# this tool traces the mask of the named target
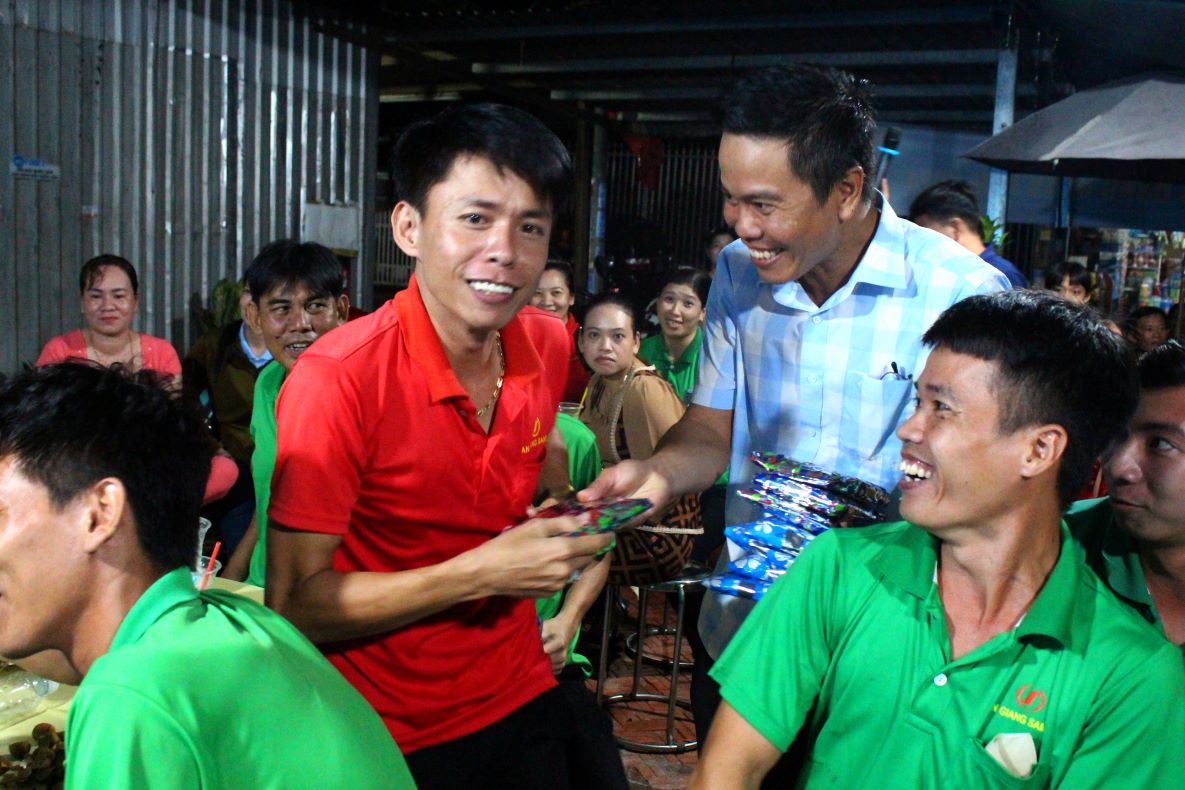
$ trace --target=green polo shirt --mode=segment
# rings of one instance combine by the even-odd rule
[[[1149,591],[1136,544],[1129,532],[1118,525],[1108,498],[1076,501],[1067,512],[1065,518],[1075,542],[1082,547],[1087,563],[1109,589],[1123,602],[1163,633],[1163,625]],[[1185,660],[1185,645],[1179,645],[1183,660]]]
[[[664,339],[661,333],[645,338],[640,345],[639,356],[655,367],[657,373],[667,379],[672,385],[679,399],[684,403],[688,403],[696,382],[703,332],[702,327],[697,329],[694,338],[678,359],[672,360],[667,353]]]
[[[414,788],[414,784],[403,758],[380,718],[310,642],[282,617],[240,596],[220,591],[196,592],[187,568],[179,568],[158,579],[134,604],[117,631],[108,652],[93,663],[70,706],[66,730],[66,788],[130,788],[276,788]]]
[[[277,362],[273,361],[263,368],[256,382],[250,430],[254,443],[254,450],[251,457],[252,478],[255,491],[257,539],[250,561],[247,583],[262,587],[266,585],[266,558],[267,510],[270,499],[270,488],[276,459],[277,431],[275,408],[280,389],[286,376],[286,370]]]
[[[1180,788],[1185,771],[1185,671],[1176,650],[1128,608],[1117,601],[1073,551],[1062,551],[1047,581],[1019,625],[953,661],[943,608],[936,589],[937,541],[918,527],[899,522],[858,529],[834,530],[818,537],[755,609],[712,671],[726,700],[773,745],[784,751],[804,725],[813,745],[799,783],[801,787],[954,788],[1009,787],[1099,787]],[[1016,779],[999,766],[983,747],[1001,732],[1031,735],[1039,759],[1029,780]],[[1070,538],[1063,525],[1063,546]]]
[[[575,490],[581,490],[591,483],[601,471],[601,460],[594,433],[576,417],[559,412],[556,423],[564,439],[568,454],[569,479]],[[537,599],[537,615],[540,622],[552,618],[560,611],[566,591],[566,587],[549,598]],[[574,650],[581,631],[578,627],[569,648],[568,663],[578,665],[587,677],[591,673],[591,661]]]

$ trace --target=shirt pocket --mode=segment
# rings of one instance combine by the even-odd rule
[[[997,788],[1030,790],[1048,787],[1050,782],[1050,767],[1040,762],[1040,754],[1030,776],[1022,778],[1012,775],[990,755],[976,737],[971,737],[964,752],[964,786],[989,789]]]
[[[841,443],[857,451],[861,459],[868,460],[876,456],[893,436],[909,402],[913,387],[913,380],[887,376],[883,378],[849,370],[845,375],[842,405]]]

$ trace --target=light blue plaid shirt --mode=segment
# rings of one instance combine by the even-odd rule
[[[758,516],[752,504],[735,495],[755,474],[749,455],[756,450],[774,451],[894,490],[901,444],[894,431],[910,412],[914,377],[920,374],[928,352],[920,338],[944,309],[968,296],[1007,290],[1010,283],[999,271],[945,236],[900,219],[883,200],[878,227],[868,248],[847,282],[821,305],[815,305],[798,282],[771,285],[761,282],[742,242],[734,242],[722,251],[708,301],[699,373],[692,403],[733,411],[730,481],[726,523],[741,524]],[[718,656],[752,607],[751,601],[708,592],[701,615],[700,632],[711,655]],[[720,573],[736,546],[729,545],[716,570]]]

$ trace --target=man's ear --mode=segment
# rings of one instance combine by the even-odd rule
[[[418,243],[418,230],[421,219],[419,211],[406,201],[400,201],[392,211],[391,224],[394,241],[407,256],[415,258],[419,258]]]
[[[262,335],[262,330],[261,313],[258,306],[252,298],[244,304],[242,311],[243,319],[257,334]]]
[[[856,217],[861,206],[864,201],[863,192],[866,175],[862,167],[857,165],[849,168],[840,182],[833,187],[832,195],[838,199],[838,211],[840,220],[846,222]]]
[[[83,526],[85,532],[82,537],[82,548],[88,553],[95,553],[114,536],[130,515],[127,499],[127,490],[118,478],[107,477],[96,482],[80,496],[85,498],[83,511],[85,519]]]
[[[349,310],[349,296],[344,293],[334,301],[335,309],[337,313],[339,324],[343,324],[348,320]]]
[[[1068,441],[1068,435],[1064,427],[1056,424],[1049,424],[1032,428],[1026,431],[1027,438],[1026,451],[1022,463],[1021,476],[1025,478],[1034,478],[1052,469],[1055,470],[1064,456]]]

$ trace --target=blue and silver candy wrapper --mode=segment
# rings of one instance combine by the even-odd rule
[[[710,590],[724,594],[758,600],[768,591],[771,585],[767,582],[736,576],[732,574],[724,574],[722,575],[709,577],[707,584]]]

